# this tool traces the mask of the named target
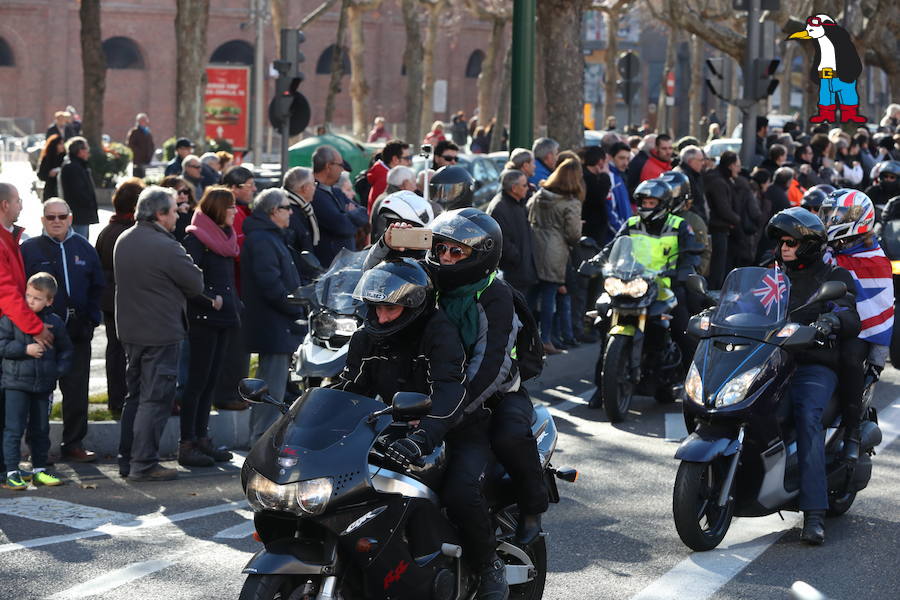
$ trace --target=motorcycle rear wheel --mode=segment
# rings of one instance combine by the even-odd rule
[[[892,366],[896,369],[900,369],[900,330],[895,328],[893,332],[889,350],[889,355]]]
[[[633,339],[628,336],[616,335],[609,338],[603,361],[602,394],[605,413],[611,423],[621,422],[628,411],[633,394],[633,384],[628,378],[631,367],[631,356]]]
[[[727,472],[724,464],[720,461],[709,463],[695,463],[683,461],[680,465],[676,477],[673,495],[673,513],[676,529],[682,542],[694,551],[708,551],[718,546],[727,533],[733,517],[734,501],[730,499],[725,507],[719,507],[717,501]]]
[[[499,537],[509,538],[509,543],[527,554],[536,572],[534,578],[526,583],[510,586],[509,600],[541,600],[545,588],[547,571],[547,553],[545,537],[541,535],[527,547],[512,543],[511,539],[515,532],[515,525],[518,521],[518,509],[514,507],[509,507],[498,514],[497,523],[499,527]],[[523,564],[514,557],[499,551],[499,556],[507,564]]]

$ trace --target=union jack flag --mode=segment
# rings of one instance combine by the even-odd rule
[[[761,282],[761,286],[752,290],[752,294],[757,297],[768,315],[772,307],[776,302],[781,303],[785,301],[785,295],[787,291],[787,286],[785,282],[784,277],[781,273],[777,271],[773,273],[767,273],[763,278]]]

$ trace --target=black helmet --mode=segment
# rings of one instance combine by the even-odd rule
[[[692,199],[690,181],[686,174],[680,171],[672,170],[662,174],[659,178],[667,183],[670,187],[672,191],[672,212],[676,213],[683,210],[687,201]]]
[[[802,198],[801,207],[813,212],[818,212],[830,194],[836,190],[833,186],[826,184],[819,184],[808,189]]]
[[[900,191],[900,161],[894,160],[890,160],[883,164],[878,173],[878,183],[885,195],[890,196],[897,195]],[[892,174],[897,178],[893,181],[889,182],[882,178],[882,174]]]
[[[797,260],[785,265],[790,266],[796,266],[801,267],[810,265],[822,259],[827,243],[827,234],[825,226],[818,216],[801,207],[793,207],[776,213],[770,220],[766,228],[766,234],[769,239],[778,240],[785,235],[801,242],[796,251]],[[775,253],[777,258],[781,261],[781,246],[777,244]]]
[[[474,283],[493,273],[498,267],[502,250],[502,232],[499,225],[493,218],[482,211],[474,208],[464,208],[442,212],[431,224],[434,244],[444,241],[451,241],[472,248],[472,255],[453,265],[442,265],[433,248],[426,253],[426,260],[439,288],[447,290]]]
[[[383,262],[364,272],[353,293],[353,297],[366,303],[368,310],[363,326],[373,335],[384,336],[396,333],[417,319],[434,304],[432,282],[424,268],[415,260],[408,258],[401,258]],[[405,310],[401,316],[395,320],[383,325],[379,323],[375,309],[379,305],[402,306]]]
[[[892,174],[899,178],[900,178],[900,161],[894,160],[889,160],[880,168],[878,174],[880,179],[881,174],[885,173]]]
[[[672,189],[666,181],[661,178],[655,178],[640,183],[635,190],[633,195],[637,208],[638,214],[642,221],[648,223],[665,219],[672,210],[673,198]],[[643,209],[641,206],[643,198],[655,198],[659,200],[658,205],[652,209]]]
[[[473,201],[474,179],[465,167],[454,165],[449,165],[438,169],[429,181],[429,199],[439,204],[446,210],[453,210],[472,206]]]

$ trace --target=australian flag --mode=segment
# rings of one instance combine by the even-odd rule
[[[836,263],[850,272],[856,285],[857,310],[862,322],[862,329],[858,337],[872,344],[890,346],[894,316],[894,293],[891,263],[880,247],[866,248],[857,246],[835,256]]]
[[[778,271],[770,271],[762,279],[761,286],[752,290],[752,294],[757,297],[768,315],[771,309],[776,303],[781,304],[786,300],[785,296],[787,288],[783,275]]]

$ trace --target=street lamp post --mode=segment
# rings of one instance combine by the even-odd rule
[[[512,42],[511,108],[509,148],[523,147],[530,148],[533,140],[534,108],[535,28],[536,0],[514,0]]]

